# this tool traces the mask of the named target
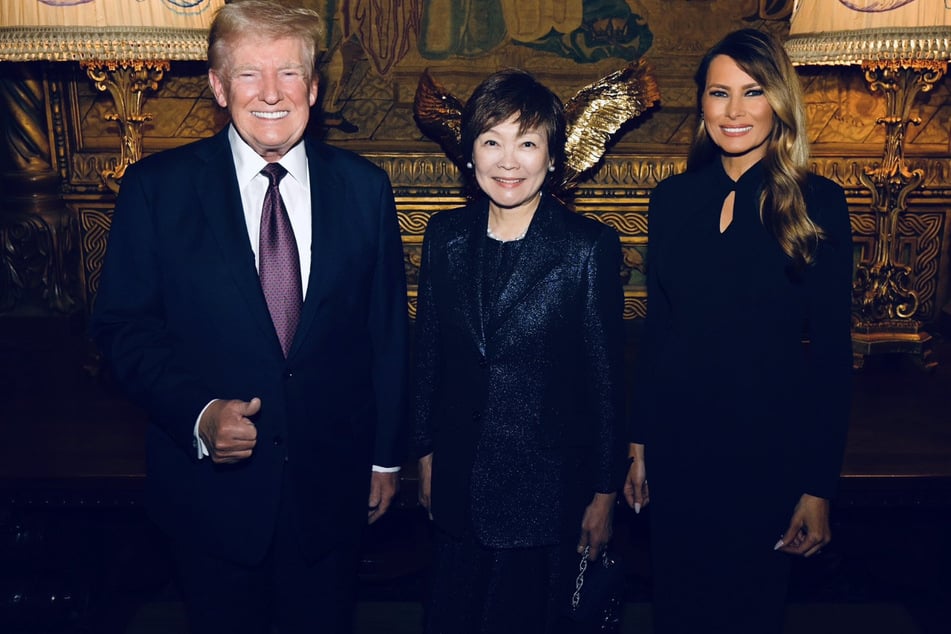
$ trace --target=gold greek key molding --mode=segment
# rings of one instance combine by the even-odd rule
[[[917,293],[919,301],[914,318],[926,322],[937,318],[939,294],[940,265],[947,262],[948,254],[942,251],[942,238],[946,230],[948,216],[947,212],[920,212],[910,211],[899,218],[897,232],[898,250],[904,257],[902,263],[910,267],[910,278],[913,282],[913,291]],[[875,214],[870,211],[858,211],[850,214],[854,245],[860,262],[867,262],[871,259],[877,228]]]
[[[813,157],[811,171],[836,182],[848,191],[869,191],[862,180],[862,174],[869,168],[880,163],[881,158],[867,158]],[[920,169],[924,171],[924,179],[920,187],[910,195],[916,198],[940,195],[947,196],[951,195],[951,158],[930,157],[919,157],[908,161],[908,166],[913,169]]]
[[[106,207],[87,207],[83,206],[76,210],[79,220],[79,226],[81,245],[81,265],[87,309],[91,307],[91,300],[98,290],[105,251],[112,218],[112,208]]]
[[[578,206],[577,211],[583,215],[600,221],[616,229],[621,236],[632,238],[641,238],[640,242],[646,244],[647,232],[647,217],[646,210],[625,212],[588,210],[584,207]]]
[[[632,295],[625,291],[624,304],[624,311],[623,315],[625,320],[642,319],[646,317],[647,311],[647,302],[646,297]]]

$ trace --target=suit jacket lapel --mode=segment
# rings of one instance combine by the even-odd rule
[[[465,209],[470,217],[459,234],[449,239],[446,245],[451,278],[453,286],[460,294],[461,304],[469,330],[481,353],[485,354],[485,334],[482,295],[485,229],[488,217],[488,202],[483,200]]]
[[[338,222],[345,222],[345,215],[333,212],[346,209],[346,202],[343,198],[346,186],[340,179],[333,163],[317,144],[305,140],[310,178],[312,223],[310,272],[307,291],[302,307],[301,317],[289,355],[293,355],[300,342],[312,326],[322,304],[329,282],[337,276],[335,268],[341,265],[336,246],[341,239]]]
[[[503,324],[511,311],[521,300],[551,269],[560,260],[564,235],[564,226],[555,213],[560,208],[546,196],[543,196],[517,254],[514,262],[509,280],[505,285],[492,313],[488,318],[485,332],[489,335]]]
[[[199,146],[198,156],[202,161],[202,167],[194,172],[194,185],[199,197],[199,206],[215,238],[223,260],[229,263],[235,283],[248,305],[248,314],[262,329],[266,336],[272,337],[279,351],[280,345],[262,291],[251,247],[226,127],[206,144]]]

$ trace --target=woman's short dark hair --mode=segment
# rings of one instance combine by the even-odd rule
[[[468,100],[463,111],[461,130],[462,151],[465,159],[471,161],[476,138],[494,126],[504,122],[514,115],[518,117],[520,133],[533,129],[543,130],[547,138],[549,155],[555,168],[547,177],[546,185],[556,179],[560,179],[564,164],[566,122],[563,103],[552,91],[542,84],[531,74],[523,70],[512,68],[499,71],[489,76],[477,86]]]

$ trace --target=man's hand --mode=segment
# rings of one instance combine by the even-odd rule
[[[787,553],[809,557],[818,553],[822,547],[831,541],[831,531],[829,523],[829,500],[803,493],[795,508],[788,528],[780,541],[773,548]]]
[[[372,524],[385,514],[389,507],[392,500],[399,488],[399,472],[381,472],[373,471],[371,477],[371,485],[368,503],[368,524]]]
[[[613,511],[617,496],[616,493],[607,494],[603,493],[596,493],[586,509],[582,520],[581,533],[577,549],[578,554],[583,553],[585,546],[590,546],[588,560],[596,560],[603,547],[607,545],[613,535]]]
[[[261,410],[261,400],[256,397],[247,402],[239,400],[218,400],[211,403],[202,414],[199,424],[199,434],[208,451],[213,462],[219,464],[233,463],[249,458],[256,443],[257,433],[256,428],[250,418]]]
[[[432,462],[433,454],[431,453],[418,459],[418,500],[420,505],[427,510],[430,520],[432,520],[431,503],[432,469]]]
[[[625,498],[629,506],[637,513],[649,503],[649,490],[646,475],[645,452],[643,444],[630,443],[629,454],[631,462],[623,489]]]

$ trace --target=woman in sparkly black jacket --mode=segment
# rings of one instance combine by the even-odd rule
[[[547,192],[563,166],[564,114],[560,100],[526,72],[508,69],[488,77],[468,100],[463,117],[463,145],[480,195],[465,207],[433,215],[423,242],[415,339],[415,436],[420,463],[420,502],[429,510],[437,529],[433,590],[427,613],[427,632],[555,632],[569,602],[579,553],[588,545],[593,559],[610,539],[615,494],[626,468],[622,428],[623,336],[619,238],[612,228],[573,213]]]

